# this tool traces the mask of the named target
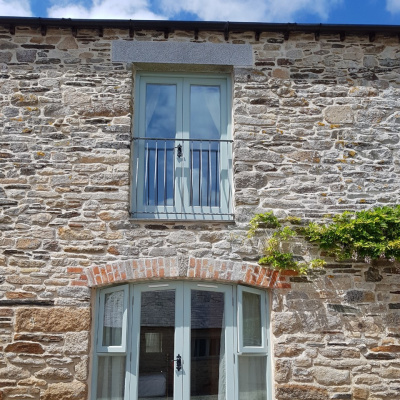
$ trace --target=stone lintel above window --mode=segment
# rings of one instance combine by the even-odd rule
[[[187,64],[210,65],[249,66],[253,66],[253,54],[251,45],[246,44],[214,43],[173,42],[146,42],[117,40],[112,42],[112,62],[142,63]]]

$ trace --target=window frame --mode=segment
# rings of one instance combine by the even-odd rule
[[[237,286],[238,298],[237,304],[238,318],[237,328],[238,340],[238,354],[267,354],[268,352],[267,320],[267,302],[266,293],[262,290],[241,286]],[[261,346],[245,346],[243,343],[243,330],[244,326],[243,319],[243,292],[255,294],[260,296],[260,312],[261,332],[261,336],[262,342]]]
[[[138,382],[132,377],[138,373],[140,328],[134,329],[135,322],[132,317],[140,314],[140,296],[143,291],[155,291],[168,288],[176,290],[176,303],[183,305],[190,296],[191,289],[223,292],[225,294],[226,308],[232,307],[225,322],[226,336],[225,350],[227,364],[232,360],[233,373],[231,377],[233,381],[225,388],[231,399],[239,399],[239,358],[244,357],[266,357],[266,375],[265,380],[267,399],[271,399],[272,392],[271,385],[271,359],[269,349],[269,330],[268,325],[269,321],[268,292],[235,284],[203,283],[199,282],[169,281],[162,282],[142,283],[133,283],[98,289],[96,295],[97,309],[94,314],[95,326],[93,345],[93,363],[91,389],[91,400],[97,400],[98,361],[100,357],[125,356],[124,400],[136,398]],[[246,346],[240,351],[240,333],[243,327],[243,319],[240,314],[242,294],[244,291],[259,294],[263,305],[261,308],[262,318],[263,347],[253,349]],[[104,310],[105,294],[124,290],[124,316],[122,334],[124,344],[120,346],[102,346]],[[184,326],[181,333],[190,338],[190,310],[184,307],[182,315],[177,318],[176,326]],[[191,359],[191,350],[189,345],[188,353],[182,353],[184,359]],[[183,337],[179,336],[178,342],[183,341]],[[181,392],[184,397],[190,394]],[[233,298],[231,306],[229,297]],[[191,369],[186,367],[189,374]]]
[[[125,284],[98,289],[96,293],[96,303],[98,308],[95,312],[94,317],[94,327],[95,327],[93,344],[93,364],[92,381],[90,386],[91,390],[91,398],[95,399],[95,395],[97,398],[98,378],[98,370],[99,358],[104,357],[116,357],[120,356],[125,357],[125,367],[124,390],[125,395],[129,389],[130,383],[130,373],[128,370],[129,362],[128,358],[129,350],[129,344],[127,341],[128,330],[132,329],[128,325],[131,319],[128,318],[128,311],[130,300],[130,284]],[[121,341],[121,346],[103,346],[103,329],[105,296],[110,293],[114,293],[123,290],[123,309]]]
[[[131,157],[131,209],[130,214],[132,219],[145,220],[152,219],[156,220],[183,221],[199,220],[210,221],[232,221],[234,217],[233,212],[233,178],[232,169],[233,165],[232,154],[232,92],[231,75],[224,73],[172,73],[146,72],[140,71],[135,74],[133,133]],[[176,131],[175,142],[183,139],[184,154],[188,154],[189,150],[190,109],[189,102],[191,85],[219,86],[221,91],[220,98],[220,120],[221,135],[219,140],[220,152],[219,168],[220,179],[219,186],[220,206],[190,206],[188,166],[188,160],[178,167],[174,157],[175,172],[174,189],[175,205],[143,205],[144,195],[145,168],[143,164],[144,158],[144,141],[141,149],[140,143],[145,136],[146,83],[165,84],[175,84],[177,89],[176,120]]]

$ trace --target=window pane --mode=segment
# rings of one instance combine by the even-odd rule
[[[261,297],[260,295],[244,291],[242,293],[242,310],[243,320],[242,324],[243,340],[243,346],[262,346],[262,334],[261,311]]]
[[[125,377],[125,356],[102,356],[98,358],[97,394],[96,399],[99,400],[123,400],[124,395]]]
[[[266,367],[267,357],[263,356],[239,356],[239,400],[264,400],[267,398],[266,383]]]
[[[219,206],[220,195],[219,190],[220,178],[219,173],[220,157],[220,144],[209,140],[219,140],[221,135],[220,129],[221,119],[220,86],[209,86],[191,85],[190,90],[190,139],[201,139],[200,143],[197,141],[191,142],[190,162],[191,170],[191,206]]]
[[[140,339],[139,371],[138,388],[138,400],[151,398],[159,400],[173,398],[174,370],[174,355],[176,356],[174,349],[175,315],[175,290],[166,290],[164,291],[157,291],[143,292],[141,296]]]
[[[146,84],[146,104],[145,109],[146,117],[146,129],[145,136],[148,138],[175,138],[176,132],[176,116],[177,98],[176,85],[154,84]]]
[[[146,114],[145,137],[155,139],[146,139],[144,145],[144,166],[145,170],[144,205],[159,205],[170,206],[174,205],[174,165],[175,159],[174,154],[175,140],[162,140],[165,139],[175,139],[176,131],[176,118],[177,98],[176,85],[154,84],[146,84],[146,103],[145,110]]]
[[[217,400],[224,400],[226,391],[225,338],[224,303],[224,293],[213,292],[209,291],[191,290],[191,382],[190,387],[191,399]]]
[[[102,346],[120,346],[122,343],[122,329],[124,306],[124,291],[118,291],[114,292],[105,294],[104,305],[103,335]]]
[[[220,97],[220,86],[209,86],[191,85],[190,90],[190,139],[220,139],[221,110]]]

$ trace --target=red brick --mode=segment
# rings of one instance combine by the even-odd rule
[[[75,273],[79,274],[82,273],[83,269],[82,267],[67,267],[67,273]],[[96,266],[95,268],[97,268]]]
[[[272,273],[270,286],[274,286],[276,282],[279,275],[279,272],[277,271],[273,271]]]
[[[298,271],[290,270],[283,270],[282,272],[281,270],[281,275],[284,276],[297,276],[299,275]]]
[[[256,283],[257,285],[261,285],[261,284],[263,280],[266,275],[266,271],[265,268],[261,268],[261,269],[258,276]]]
[[[74,280],[72,281],[71,282],[71,286],[87,286],[87,282],[85,281],[78,280]]]
[[[276,288],[285,289],[289,289],[291,288],[291,284],[289,283],[281,282],[277,282],[279,283],[276,283],[274,287]]]

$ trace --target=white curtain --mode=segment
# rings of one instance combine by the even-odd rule
[[[103,331],[103,339],[102,346],[117,346],[121,345],[122,339],[122,324],[124,305],[124,291],[117,291],[105,295],[104,308]]]
[[[98,358],[97,396],[97,400],[123,400],[124,395],[125,375],[125,356],[102,356]]]
[[[211,116],[213,122],[218,132],[220,133],[220,92],[219,87],[215,87],[219,89],[217,90],[204,90],[202,91],[204,99],[204,102]],[[220,139],[218,138],[220,137],[216,138],[214,139]],[[215,88],[214,86],[213,89]]]
[[[161,85],[151,84],[152,85],[147,85],[146,96],[146,123],[145,128],[146,126],[146,133],[150,122],[157,107],[159,100],[160,94],[162,87]]]
[[[267,356],[239,356],[239,400],[265,400],[267,395],[266,390],[266,366]]]

